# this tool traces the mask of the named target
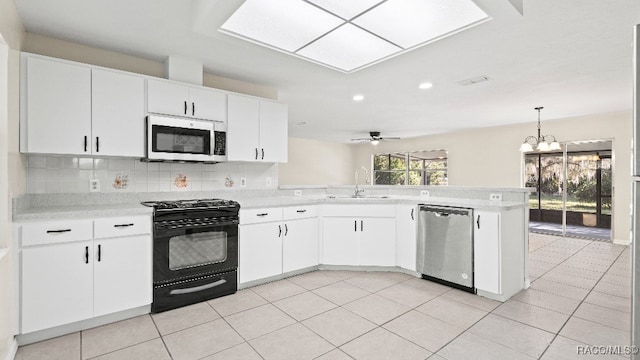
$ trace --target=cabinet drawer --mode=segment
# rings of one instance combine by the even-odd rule
[[[316,217],[318,214],[318,210],[317,206],[313,205],[309,206],[310,205],[301,205],[303,206],[287,207],[283,208],[283,220],[290,220]]]
[[[96,219],[94,222],[94,236],[96,239],[103,238],[107,238],[145,234],[151,234],[151,216],[131,216],[129,217],[122,217],[104,218]]]
[[[245,210],[241,209],[239,214],[240,220],[240,224],[249,224],[269,222],[278,221],[282,221],[282,208],[262,208],[258,209],[247,209]]]
[[[353,205],[350,204],[346,205],[324,205],[323,210],[323,216],[350,217],[395,217],[395,205],[388,204],[379,204]]]
[[[25,246],[51,244],[69,242],[83,240],[89,240],[93,238],[93,223],[91,219],[85,220],[64,220],[48,222],[43,222],[24,224],[21,227],[21,246]]]

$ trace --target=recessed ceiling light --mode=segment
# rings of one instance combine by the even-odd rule
[[[491,19],[473,0],[352,0],[348,1],[332,0],[281,0],[277,1],[245,0],[218,30],[223,33],[319,64],[344,73],[351,73],[480,24]]]
[[[364,100],[364,96],[360,94],[358,94],[353,96],[353,101],[359,102]]]
[[[429,89],[433,87],[433,84],[432,83],[424,82],[426,83],[421,83],[419,86],[420,89]]]

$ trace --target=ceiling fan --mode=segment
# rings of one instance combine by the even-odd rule
[[[351,141],[368,142],[369,142],[374,146],[378,144],[380,140],[397,140],[401,138],[397,137],[382,137],[380,136],[380,132],[376,131],[373,131],[369,132],[369,138],[359,138],[351,139]]]

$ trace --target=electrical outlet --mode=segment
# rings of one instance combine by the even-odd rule
[[[89,192],[100,192],[100,183],[99,179],[90,179],[89,182]]]
[[[266,177],[266,185],[267,187],[271,187],[272,183],[272,178],[270,177]]]
[[[495,193],[491,193],[489,199],[491,201],[502,201],[502,194]]]
[[[300,190],[294,190],[294,196],[300,196],[302,195],[302,191]]]
[[[246,177],[241,177],[240,180],[240,186],[242,187],[246,187],[247,181]]]
[[[429,197],[430,195],[428,190],[421,190],[420,192],[420,196],[425,197]]]

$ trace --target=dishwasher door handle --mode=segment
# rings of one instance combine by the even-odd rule
[[[450,215],[449,213],[441,212],[435,212],[435,216],[440,217],[449,217]]]

